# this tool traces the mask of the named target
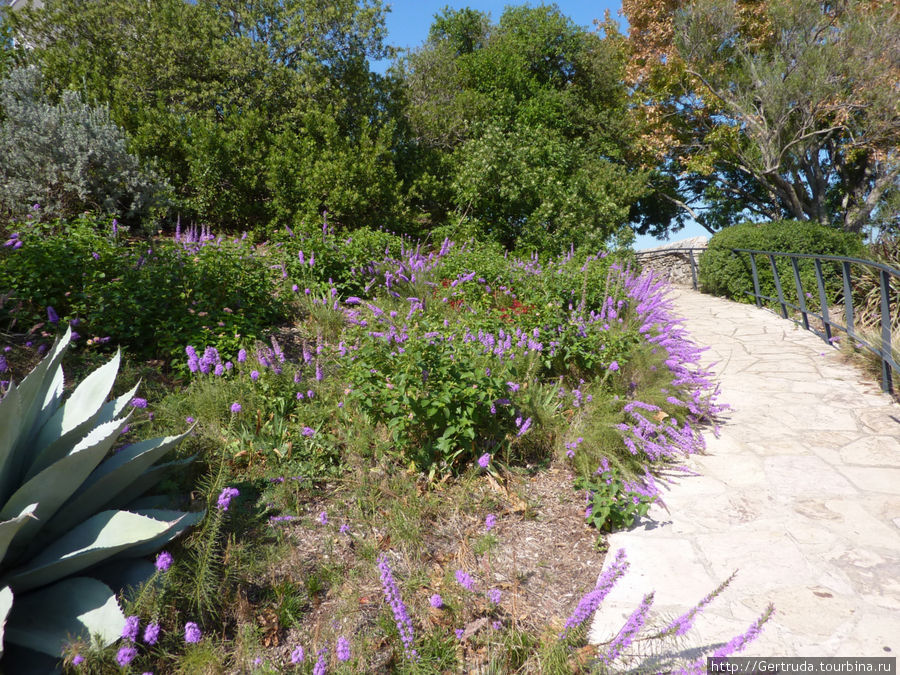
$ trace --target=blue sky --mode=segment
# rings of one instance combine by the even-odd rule
[[[388,43],[400,48],[415,48],[425,41],[434,16],[446,6],[456,9],[470,7],[490,14],[492,21],[497,22],[505,6],[525,3],[513,3],[502,0],[472,0],[465,2],[442,0],[397,0],[389,3],[390,11],[385,18],[388,31]],[[590,2],[583,0],[563,0],[555,3],[565,15],[571,18],[577,25],[592,29],[594,19],[602,19],[607,8],[624,29],[626,25],[624,18],[620,16],[621,2],[605,0]],[[708,234],[703,228],[695,223],[688,223],[685,228],[671,238],[675,240]],[[643,236],[638,238],[634,248],[639,249],[654,246],[660,243],[651,237]],[[372,69],[382,73],[390,63],[382,62],[372,63]],[[541,3],[529,3],[535,5]]]

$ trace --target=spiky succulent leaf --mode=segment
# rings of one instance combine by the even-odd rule
[[[6,623],[8,616],[13,605],[13,593],[9,586],[5,586],[0,591],[0,656],[2,656],[3,651],[4,635]]]
[[[144,559],[132,559],[128,560],[114,560],[91,568],[90,573],[91,577],[100,580],[112,588],[124,591],[131,588],[133,592],[140,592],[140,587],[151,579],[157,571],[154,563]],[[129,595],[119,595],[124,598],[129,599]]]
[[[157,509],[141,509],[133,512],[153,519],[164,520],[171,524],[169,529],[150,540],[127,548],[117,555],[116,559],[134,558],[143,557],[154,553],[179,536],[189,528],[198,523],[204,518],[207,511],[185,512]]]
[[[66,334],[55,342],[49,353],[24,379],[16,388],[11,382],[9,392],[0,402],[0,408],[3,412],[0,418],[8,433],[0,435],[0,504],[4,503],[10,494],[18,488],[27,456],[32,448],[29,444],[42,424],[54,411],[58,401],[54,399],[56,382],[61,382],[60,362],[71,337],[71,330],[67,329]]]
[[[72,638],[99,636],[106,646],[119,638],[125,621],[111,588],[97,579],[71,576],[89,569],[118,587],[152,576],[153,564],[133,558],[153,553],[204,517],[204,513],[187,513],[150,508],[164,502],[137,499],[168,471],[187,464],[192,458],[157,467],[152,465],[183,439],[184,435],[148,440],[128,446],[115,455],[109,455],[129,418],[122,416],[138,387],[107,403],[121,358],[119,354],[84,380],[63,404],[62,356],[72,337],[69,329],[18,387],[11,383],[0,405],[0,584],[9,584],[0,591],[0,657],[3,653],[3,619],[9,614],[5,635],[12,648],[6,660],[23,655],[59,657]],[[110,502],[141,503],[142,510],[109,510]]]
[[[120,434],[127,421],[127,417],[98,426],[71,450],[70,454],[56,462],[22,485],[10,498],[0,511],[0,518],[9,518],[17,514],[30,503],[39,503],[34,515],[37,519],[26,522],[15,537],[14,542],[21,542],[31,537],[56,513],[59,508],[77,489],[102,460]]]
[[[121,494],[106,506],[110,508],[128,508],[134,499],[139,498],[156,485],[165,477],[190,464],[194,460],[194,455],[183,460],[177,460],[154,466],[146,471],[133,482],[127,494]]]
[[[114,384],[120,361],[120,351],[107,363],[94,371],[84,379],[40,430],[34,445],[36,452],[26,473],[26,481],[61,457],[83,436],[97,418]],[[57,442],[64,439],[68,442],[63,443]]]
[[[6,626],[6,642],[20,645],[53,656],[62,657],[66,646],[74,639],[89,639],[96,635],[103,646],[107,646],[119,638],[125,625],[125,618],[111,589],[100,581],[85,577],[74,577],[17,597]]]
[[[123,511],[104,511],[88,519],[74,528],[70,532],[44,548],[42,552],[6,576],[4,582],[9,584],[17,593],[45,585],[74,574],[124,551],[145,551],[141,545],[154,542],[174,530],[183,531],[181,525],[185,518],[194,515],[177,512],[155,512],[162,516],[158,518],[151,514],[140,514]]]
[[[61,362],[65,351],[71,340],[71,329],[67,328],[66,333],[55,341],[48,354],[23,380],[19,386],[22,395],[23,409],[23,416],[20,422],[22,432],[16,445],[21,448],[33,441],[42,426],[56,410],[62,391],[63,378],[61,368]]]
[[[30,504],[16,517],[0,523],[0,564],[4,559],[10,543],[15,535],[16,535],[28,518],[32,518],[38,504]]]
[[[62,532],[108,505],[120,494],[127,493],[133,496],[131,486],[148,469],[181,441],[188,433],[180,435],[146,440],[124,447],[97,467],[47,526],[46,530],[51,533]]]
[[[14,457],[14,450],[20,427],[18,423],[22,415],[21,392],[11,382],[10,387],[5,396],[0,402],[0,501],[4,496],[4,487],[12,484],[12,465]]]
[[[32,468],[33,473],[37,467],[42,469],[69,453],[74,445],[95,427],[112,420],[119,415],[137,391],[138,385],[134,386],[130,391],[118,398],[103,405],[97,415],[87,420],[58,438],[40,451],[40,459],[36,460]]]

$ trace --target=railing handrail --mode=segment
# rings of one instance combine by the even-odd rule
[[[896,277],[900,278],[900,269],[895,268],[885,264],[870,260],[843,256],[836,256],[824,254],[805,254],[788,252],[768,251],[752,249],[731,249],[732,252],[782,256],[801,259],[816,259],[830,261],[862,264],[887,272]]]
[[[758,307],[762,307],[762,300],[777,302],[780,306],[782,317],[802,324],[803,328],[816,333],[829,344],[833,342],[832,329],[836,327],[880,358],[882,369],[882,390],[893,393],[893,371],[900,372],[900,364],[893,358],[892,325],[890,294],[891,276],[900,279],[900,270],[876,261],[850,257],[821,254],[808,254],[750,249],[729,249],[733,255],[744,253],[749,254],[754,287],[753,292],[747,291],[747,295],[754,297]],[[863,265],[878,270],[880,299],[881,345],[875,347],[855,332],[851,280],[851,264]],[[845,326],[830,319],[822,269],[822,261],[840,263],[843,286]],[[811,312],[806,303],[806,297],[799,269],[800,259],[810,259],[814,261],[821,314]],[[792,269],[798,304],[793,304],[785,299],[775,256],[789,258]],[[760,291],[756,255],[766,256],[771,268],[776,289],[777,298],[762,295]],[[810,315],[822,321],[824,329],[823,334],[811,329],[809,323]],[[788,317],[787,307],[798,310],[801,314],[801,322]]]

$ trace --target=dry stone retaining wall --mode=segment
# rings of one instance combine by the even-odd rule
[[[698,248],[705,249],[708,241],[703,237],[696,237],[637,252],[639,263],[646,269],[652,269],[673,284],[677,285],[692,286],[692,280],[690,260],[691,252],[671,250],[682,248]],[[703,252],[696,249],[693,253],[695,263],[699,263],[699,255]]]

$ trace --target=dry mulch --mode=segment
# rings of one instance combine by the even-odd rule
[[[476,556],[470,545],[484,533],[483,516],[451,511],[427,528],[424,543],[427,576],[433,586],[416,595],[425,597],[439,590],[448,572],[464,569],[475,577],[478,589],[499,588],[503,593],[503,620],[507,625],[512,622],[537,634],[548,629],[558,632],[583,595],[594,587],[606,554],[597,548],[598,532],[584,524],[584,497],[572,489],[572,478],[566,467],[555,466],[530,476],[515,476],[504,486],[488,475],[478,481],[471,496],[482,503],[487,499],[503,505],[494,511],[498,521],[491,533],[498,540],[488,555]],[[375,574],[349,587],[336,586],[313,601],[306,616],[304,629],[284,632],[264,655],[272,662],[287,664],[294,645],[318,641],[317,635],[333,634],[335,616],[342,616],[340,633],[351,636],[373,624],[383,608],[382,592]],[[291,543],[291,555],[278,566],[277,575],[300,579],[324,561],[352,561],[358,542],[312,523],[325,504],[317,501],[306,504],[306,513],[298,523],[282,525]],[[391,645],[378,645],[367,666],[373,672],[388,671]],[[445,621],[440,612],[419,606],[411,612],[415,625],[424,621],[441,624]],[[405,568],[404,560],[391,559],[395,578],[400,584],[412,570]],[[487,620],[474,621],[465,626],[467,636],[489,628]],[[392,544],[377,532],[364,534],[378,539],[379,548],[390,554]]]

